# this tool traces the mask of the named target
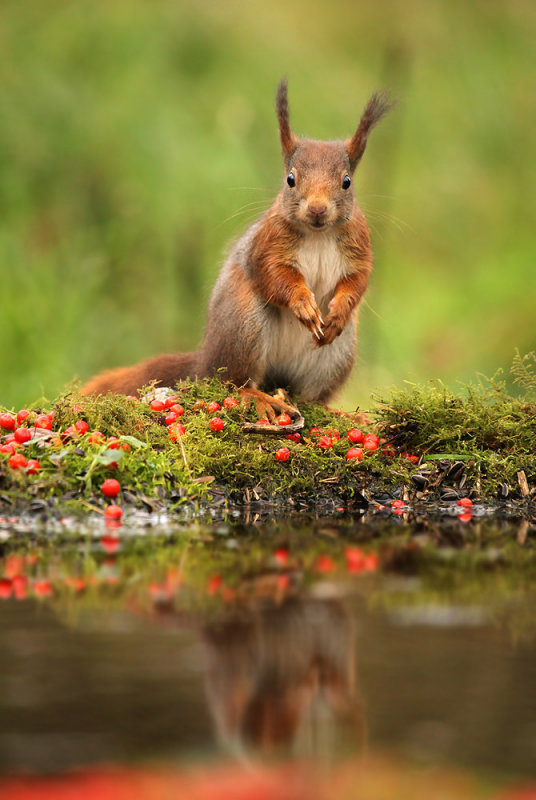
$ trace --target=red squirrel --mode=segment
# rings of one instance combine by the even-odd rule
[[[351,179],[366,147],[369,132],[392,106],[384,95],[375,93],[368,102],[354,135],[345,141],[318,141],[298,137],[290,128],[286,83],[284,79],[277,89],[276,104],[285,173],[283,185],[271,207],[236,242],[222,268],[211,295],[205,335],[199,351],[189,353],[160,355],[131,367],[109,370],[91,379],[81,390],[86,394],[115,393],[134,394],[150,381],[172,387],[182,379],[208,377],[225,367],[224,376],[260,404],[272,420],[274,408],[281,410],[285,404],[263,393],[282,386],[304,401],[327,402],[348,377],[354,362],[357,340],[357,309],[367,287],[372,264],[372,253],[368,226],[354,196]]]

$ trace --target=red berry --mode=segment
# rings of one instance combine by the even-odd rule
[[[67,576],[64,580],[65,584],[74,590],[78,592],[82,591],[86,588],[86,584],[85,580],[81,577],[73,577]]]
[[[32,437],[32,432],[27,428],[20,427],[16,429],[14,435],[16,440],[19,444],[23,444],[29,441]]]
[[[323,554],[318,557],[317,562],[316,568],[318,572],[325,573],[334,571],[335,565],[332,558],[328,555]]]
[[[133,404],[138,403],[139,401],[139,399],[135,396],[131,395],[127,395],[126,398],[128,400]]]
[[[322,435],[318,440],[318,446],[322,449],[329,449],[333,447],[333,441],[332,437],[327,435]]]
[[[35,428],[47,430],[51,430],[53,421],[51,416],[43,414],[37,416],[34,423]]]
[[[164,406],[167,410],[168,409],[176,403],[177,403],[177,396],[174,395],[169,397],[164,401]]]
[[[207,407],[207,411],[212,414],[220,410],[221,410],[221,406],[217,401],[213,401],[209,403]]]
[[[395,456],[395,451],[393,447],[389,444],[383,444],[382,447],[382,451],[385,457],[392,458]]]
[[[287,413],[282,413],[277,417],[277,421],[280,426],[286,426],[290,424],[291,424],[291,418],[289,414]]]
[[[107,449],[112,449],[112,450],[121,448],[120,447],[120,440],[116,437],[110,437],[107,442]]]
[[[339,441],[340,439],[340,433],[337,429],[329,428],[324,431],[325,436],[326,435],[331,436],[331,438],[335,441]]]
[[[6,578],[2,578],[4,579],[0,579],[0,598],[7,599],[11,597],[12,591],[12,581]]]
[[[300,434],[296,432],[297,433],[287,434],[285,437],[285,439],[299,443],[301,440],[301,436]]]
[[[379,443],[379,438],[374,434],[367,434],[363,440],[363,449],[370,451],[377,451]]]
[[[457,505],[458,505],[465,508],[471,508],[473,504],[471,499],[466,497],[462,498],[460,498],[457,503]]]
[[[365,570],[370,571],[375,571],[378,567],[378,557],[375,553],[371,553],[365,557],[364,562],[364,566]]]
[[[223,430],[225,424],[223,420],[218,417],[214,417],[210,420],[209,424],[210,428],[214,431],[219,431]]]
[[[206,404],[204,400],[199,400],[194,403],[193,407],[193,411],[197,413],[197,412],[205,409]]]
[[[77,436],[77,432],[74,426],[72,425],[65,430],[64,435],[66,437],[73,437]]]
[[[172,424],[178,419],[178,415],[174,412],[170,412],[166,415],[165,420],[166,427]]]
[[[16,451],[19,446],[16,442],[11,442],[0,445],[0,452],[10,454],[8,455],[13,455]]]
[[[107,497],[116,497],[119,493],[121,488],[119,482],[115,479],[110,478],[105,480],[101,486],[101,490],[103,494]]]
[[[164,402],[154,399],[156,400],[151,401],[150,406],[151,410],[157,412],[163,411],[165,407],[165,406]]]
[[[16,420],[18,425],[20,426],[23,422],[30,414],[31,412],[27,409],[23,409],[19,410],[16,416]]]
[[[458,514],[458,519],[462,522],[467,522],[471,521],[473,517],[472,512],[472,510],[466,512]]]
[[[407,505],[404,501],[399,499],[396,499],[391,502],[391,508],[399,509],[401,508],[405,508],[408,506]]]
[[[27,595],[28,578],[23,575],[17,575],[12,579],[12,583],[14,592],[17,599],[25,599]]]
[[[15,418],[10,414],[6,413],[2,413],[0,416],[0,427],[8,430],[12,430],[15,426]]]
[[[275,455],[276,455],[277,460],[284,462],[288,460],[290,457],[290,452],[288,448],[284,447],[277,450]]]
[[[276,561],[277,561],[279,565],[285,565],[288,561],[289,557],[289,553],[288,549],[284,548],[278,548],[274,553],[274,557]]]
[[[346,460],[355,460],[360,461],[363,457],[363,451],[361,448],[353,447],[348,450],[346,454]]]
[[[41,467],[40,462],[36,459],[29,459],[27,463],[27,469],[26,471],[28,475],[35,475],[40,471]]]
[[[74,427],[77,432],[79,435],[83,435],[88,432],[89,428],[89,426],[87,422],[83,420],[78,420],[78,421],[74,423]]]
[[[24,558],[22,555],[18,555],[12,554],[5,559],[4,570],[5,576],[9,578],[13,578],[18,575],[23,573],[24,569]]]
[[[17,469],[21,468],[26,467],[27,461],[24,455],[20,453],[16,453],[10,457],[8,461],[9,464],[12,469]]]
[[[411,462],[412,463],[416,463],[419,461],[419,457],[415,455],[413,455],[407,452],[402,452],[401,454],[400,452],[400,457]]]
[[[117,536],[105,535],[100,538],[101,545],[105,552],[112,554],[118,551],[120,547],[120,540]],[[120,525],[115,525],[112,527],[120,527]],[[108,520],[107,523],[108,526]]]
[[[207,591],[209,595],[214,596],[218,592],[220,588],[222,583],[222,579],[220,575],[215,575],[210,577],[207,584]]]
[[[39,596],[47,596],[51,595],[53,590],[50,581],[46,580],[37,580],[33,585],[33,589],[35,594]]]
[[[175,403],[169,407],[169,412],[174,413],[178,416],[182,416],[183,415],[185,411],[183,406],[177,403]]]
[[[122,507],[112,504],[107,506],[104,513],[107,518],[117,520],[121,519],[123,515]]]
[[[93,431],[89,436],[88,440],[90,444],[95,444],[100,445],[105,442],[105,437],[103,433],[99,431]]]
[[[349,547],[345,549],[347,571],[354,573],[362,571],[364,560],[364,552],[359,548]]]
[[[122,450],[127,452],[130,451],[130,447],[128,443],[123,443],[122,442],[121,447]]]
[[[355,573],[375,571],[378,567],[378,559],[377,555],[373,553],[368,555],[358,548],[348,547],[345,552],[346,556],[346,563],[347,571],[351,573]]]
[[[175,442],[178,440],[179,435],[182,436],[187,432],[185,426],[179,423],[174,423],[168,427],[168,433],[171,440]]]
[[[310,430],[310,436],[314,438],[318,437],[320,436],[322,432],[321,432],[320,428],[316,427],[312,427]]]
[[[270,424],[268,419],[263,418],[258,420],[257,419],[256,425],[262,425],[260,426],[268,425]]]
[[[363,432],[359,429],[353,428],[347,432],[347,436],[348,440],[352,443],[359,443],[363,442],[364,436]]]
[[[236,398],[232,397],[226,397],[223,403],[224,407],[228,409],[239,406],[239,402]]]

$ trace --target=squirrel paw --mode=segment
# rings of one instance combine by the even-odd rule
[[[305,293],[300,293],[296,299],[290,304],[290,309],[300,322],[311,331],[316,339],[320,341],[323,335],[323,330],[324,322],[319,308],[312,293],[308,289]]]
[[[330,313],[327,317],[325,323],[322,336],[316,340],[313,336],[313,344],[318,348],[332,343],[342,332],[345,326],[346,320],[344,320],[340,317]]]
[[[239,390],[243,404],[247,407],[254,401],[256,405],[256,410],[259,419],[265,419],[269,420],[269,425],[260,425],[252,423],[247,423],[242,426],[242,430],[246,432],[274,433],[279,435],[296,432],[303,428],[304,420],[297,408],[289,404],[284,397],[283,390],[278,390],[274,396],[253,388],[243,388]],[[293,420],[290,425],[282,427],[277,423],[276,415],[284,412],[288,413]]]

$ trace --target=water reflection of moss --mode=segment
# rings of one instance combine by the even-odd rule
[[[516,641],[536,634],[534,590],[536,583],[536,554],[531,538],[521,546],[515,539],[515,527],[499,527],[489,520],[471,528],[453,519],[440,526],[437,522],[421,523],[417,535],[414,527],[398,527],[396,536],[391,523],[375,524],[348,520],[339,524],[319,520],[245,529],[238,525],[222,525],[211,528],[182,529],[173,535],[148,534],[128,537],[113,531],[96,538],[46,540],[21,546],[8,541],[0,568],[8,582],[23,574],[28,580],[25,596],[42,595],[44,601],[53,605],[64,620],[76,626],[84,612],[115,609],[149,613],[155,606],[176,608],[182,614],[206,620],[224,618],[230,611],[247,613],[257,603],[271,602],[278,604],[292,597],[306,596],[318,586],[332,586],[337,594],[359,594],[367,604],[388,610],[423,607],[480,607],[494,624],[507,625]],[[437,541],[437,531],[451,529],[450,540],[458,529],[462,538],[458,546]],[[367,554],[377,554],[378,560],[367,560]]]

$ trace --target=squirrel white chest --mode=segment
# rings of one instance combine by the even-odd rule
[[[300,244],[297,255],[298,264],[308,287],[314,294],[318,304],[322,308],[322,301],[331,299],[336,284],[344,275],[346,271],[346,262],[344,256],[339,247],[336,236],[330,232],[311,232],[304,237]]]
[[[288,386],[292,392],[298,394],[305,400],[315,400],[322,396],[327,387],[332,386],[338,375],[342,373],[352,361],[355,348],[355,314],[340,336],[330,345],[320,348],[314,346],[312,333],[298,321],[289,309],[280,309],[277,315],[271,318],[264,341],[265,351],[265,378],[270,377],[276,385]],[[332,233],[315,233],[303,238],[297,256],[298,265],[308,287],[313,293],[323,315],[328,313],[328,303],[332,299],[336,285],[346,272],[345,260]]]

